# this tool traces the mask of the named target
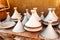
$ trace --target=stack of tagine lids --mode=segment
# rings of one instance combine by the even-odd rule
[[[58,18],[55,13],[55,8],[48,8],[49,12],[45,19],[43,20],[45,25],[48,25],[48,22],[51,21],[52,21],[52,25],[56,25],[60,23],[56,22],[58,21]]]
[[[41,22],[40,23],[36,17],[35,12],[35,10],[31,10],[32,15],[31,16],[25,25],[24,29],[28,31],[34,32],[39,31],[42,29]]]
[[[33,8],[34,12],[33,15],[34,13],[35,18],[39,21],[41,21],[41,19],[37,13],[37,8]]]
[[[25,25],[25,24],[29,19],[31,15],[30,14],[28,10],[29,9],[26,9],[26,13],[24,13],[24,17],[22,21],[22,24]]]
[[[9,12],[7,12],[7,17],[5,21],[0,22],[0,28],[1,28],[5,29],[6,27],[6,29],[9,28],[13,27],[15,24],[15,23],[11,18],[9,14]]]
[[[21,16],[20,18],[19,16],[18,21],[16,25],[13,29],[12,31],[17,33],[24,32],[24,30],[23,26],[21,22]],[[17,37],[17,36],[13,39],[18,40],[22,40],[21,37]]]

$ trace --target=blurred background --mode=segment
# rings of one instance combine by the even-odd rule
[[[6,11],[9,11],[11,16],[12,15],[14,11],[14,9],[12,8],[17,7],[18,12],[20,12],[23,15],[24,12],[25,12],[25,9],[29,9],[29,13],[32,8],[37,7],[38,9],[37,9],[38,14],[40,15],[40,12],[43,11],[45,12],[44,15],[46,16],[48,12],[48,9],[49,7],[56,8],[56,11],[55,12],[56,12],[56,14],[59,17],[59,21],[60,21],[60,0],[9,0],[10,3],[10,9]],[[6,18],[6,15],[5,12],[3,13],[3,12],[0,12],[0,14],[2,15],[0,18],[3,19]],[[6,2],[4,2],[5,0],[1,0],[1,1],[5,6]],[[3,15],[5,15],[3,16]],[[4,16],[5,16],[5,17]]]

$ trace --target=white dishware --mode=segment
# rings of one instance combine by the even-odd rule
[[[15,20],[18,20],[18,17],[22,16],[21,15],[19,12],[18,14],[17,7],[14,7],[14,12],[11,18]]]
[[[30,18],[25,25],[25,26],[34,28],[35,27],[40,27],[41,26],[41,22],[39,22],[35,17],[33,13]]]
[[[48,26],[47,27],[41,34],[42,37],[49,39],[54,39],[58,38],[58,35],[53,28],[51,23],[53,22],[49,22]]]
[[[8,11],[7,13],[7,17],[5,21],[6,22],[12,21],[11,17],[10,16]]]
[[[43,21],[44,19],[44,14],[43,16],[44,12],[41,12],[41,15],[40,17]]]
[[[32,32],[36,32],[42,30],[42,27],[36,28],[32,28],[24,27],[25,30]]]
[[[24,13],[24,17],[22,21],[22,24],[25,25],[25,24],[28,20],[28,16],[27,18],[26,13]]]
[[[58,25],[60,23],[58,22],[54,23],[52,23],[53,27],[55,25]],[[44,25],[48,25],[48,21],[47,23],[45,22],[43,22]]]
[[[33,8],[33,10],[31,10],[31,13],[34,14],[34,15],[39,22],[41,19],[38,14],[37,12],[37,8]]]
[[[21,16],[20,18],[19,16],[18,21],[16,25],[13,29],[12,31],[15,32],[24,32],[23,24],[21,22]]]
[[[29,19],[31,15],[30,14],[27,8],[26,10],[26,15],[28,19]]]
[[[15,22],[3,22],[1,26],[0,27],[1,28],[10,28],[14,26],[15,24]]]
[[[52,8],[48,8],[49,11],[48,14],[44,20],[46,22],[53,21],[51,22],[56,22],[57,20],[56,15],[52,12]]]
[[[55,12],[56,8],[52,8],[53,12],[52,10],[52,13],[57,20],[58,20],[58,17]]]

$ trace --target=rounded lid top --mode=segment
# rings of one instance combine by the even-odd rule
[[[14,7],[14,9],[17,9],[17,7]]]
[[[44,14],[43,10],[41,13],[42,14]]]
[[[28,10],[27,8],[26,10]]]
[[[32,10],[31,9],[31,13],[34,13],[36,11]]]
[[[26,13],[28,10],[29,9],[26,9]]]
[[[21,20],[21,17],[18,17],[18,20]]]
[[[32,8],[36,10],[38,8]]]
[[[9,12],[6,13],[9,14]]]
[[[54,10],[56,10],[56,8],[51,8]]]
[[[48,8],[48,10],[52,10],[52,8]]]
[[[23,14],[26,15],[26,13]]]

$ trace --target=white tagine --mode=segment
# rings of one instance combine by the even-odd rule
[[[44,19],[44,14],[43,16],[44,12],[41,12],[41,15],[40,17],[43,21]]]
[[[44,38],[49,39],[56,39],[58,36],[54,29],[53,28],[51,23],[53,22],[49,22],[48,26],[47,27],[41,34]]]
[[[30,27],[37,27],[41,26],[41,24],[36,18],[34,15],[34,10],[31,10],[32,14],[30,18],[26,24],[25,25],[25,26]]]
[[[29,19],[31,15],[30,14],[28,11],[28,9],[26,9],[26,15],[28,18]]]
[[[28,20],[28,16],[27,18],[26,13],[24,13],[24,17],[22,21],[22,24],[25,25],[25,24]]]
[[[52,8],[53,12],[52,10],[52,13],[56,19],[57,21],[58,19],[58,17],[55,13],[56,8]]]
[[[11,18],[8,11],[7,13],[7,17],[5,21],[7,22],[11,21]]]
[[[30,18],[25,25],[24,29],[28,31],[32,31],[30,32],[34,31],[32,32],[40,31],[42,29],[41,22],[40,22],[35,18],[34,14],[34,10],[30,10],[32,11],[32,14]]]
[[[46,22],[53,21],[51,22],[56,22],[57,20],[57,18],[53,12],[52,14],[52,8],[48,8],[49,12],[45,19],[43,20]]]
[[[7,16],[6,20],[1,23],[2,25],[2,27],[0,27],[1,28],[10,28],[14,26],[15,24],[15,23],[11,18],[9,14],[9,12],[7,12]]]
[[[20,15],[17,10],[17,7],[14,7],[14,12],[11,18],[14,19],[19,19],[17,18],[21,16]]]
[[[21,20],[20,16],[18,19],[18,23],[16,25],[13,29],[12,31],[15,32],[24,32],[24,29],[22,24],[20,20]]]
[[[36,9],[37,11],[37,8],[33,8],[34,12],[34,15],[39,22],[41,19],[37,13]]]

